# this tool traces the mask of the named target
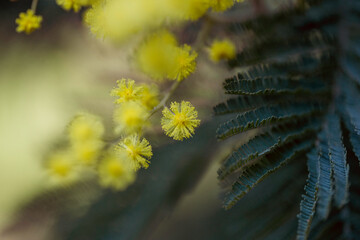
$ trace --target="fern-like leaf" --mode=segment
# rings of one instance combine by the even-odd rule
[[[346,151],[344,147],[342,142],[342,138],[340,126],[340,120],[338,115],[333,114],[329,114],[327,117],[328,124],[327,125],[327,131],[329,148],[329,152],[330,160],[332,164],[332,168],[334,173],[335,188],[335,192],[334,196],[335,200],[335,204],[339,207],[342,207],[347,201],[347,194],[349,186],[348,179],[349,167],[346,163]]]
[[[246,144],[242,145],[239,149],[233,152],[224,162],[221,167],[218,171],[219,179],[223,179],[234,171],[246,165],[250,162],[254,160],[260,161],[262,157],[271,152],[276,150],[276,148],[295,140],[303,137],[310,134],[314,134],[318,130],[320,125],[319,121],[314,121],[307,125],[301,125],[298,123],[293,123],[281,125],[274,127],[268,132],[257,136],[252,139]]]
[[[226,209],[230,208],[243,196],[256,185],[264,179],[265,177],[274,172],[284,165],[289,161],[297,157],[311,148],[313,144],[311,138],[303,141],[295,141],[285,145],[277,149],[277,151],[269,153],[261,162],[246,168],[236,182],[233,184],[231,192],[227,196],[224,205]]]
[[[307,117],[313,115],[317,113],[321,110],[322,105],[317,103],[308,104],[302,103],[296,103],[292,104],[283,104],[276,106],[264,107],[238,115],[235,119],[232,119],[225,123],[220,125],[217,131],[218,138],[223,139],[242,132],[259,127],[283,122],[287,120],[293,120],[299,118]]]
[[[306,239],[310,231],[311,222],[313,218],[317,199],[317,195],[319,180],[319,167],[318,154],[315,148],[313,148],[312,151],[307,154],[308,160],[308,164],[307,162],[309,173],[307,183],[305,187],[305,194],[301,196],[303,199],[300,204],[300,212],[298,216],[298,222],[297,239],[302,240]]]

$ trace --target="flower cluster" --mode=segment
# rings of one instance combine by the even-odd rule
[[[103,141],[104,127],[100,119],[93,115],[87,113],[83,113],[76,116],[70,123],[67,128],[67,136],[68,140],[66,146],[58,149],[49,154],[46,164],[47,169],[52,181],[56,184],[69,184],[81,179],[95,172],[98,176],[100,184],[105,187],[110,187],[114,189],[123,189],[135,180],[135,172],[131,162],[132,161],[128,155],[115,154],[115,150],[111,148],[108,149]]]
[[[115,98],[114,102],[115,106],[113,114],[115,140],[107,142],[103,140],[105,129],[100,119],[93,115],[86,113],[80,114],[71,121],[67,129],[67,145],[49,154],[46,166],[50,175],[55,182],[70,183],[95,173],[98,177],[100,185],[117,190],[123,190],[134,181],[138,170],[150,167],[152,155],[152,147],[149,142],[144,136],[151,125],[150,118],[158,111],[162,109],[162,117],[159,124],[167,136],[180,141],[192,137],[200,123],[195,107],[189,101],[173,102],[167,107],[168,101],[176,88],[196,70],[199,46],[195,45],[196,50],[187,44],[180,43],[172,32],[166,29],[173,24],[177,24],[183,21],[193,21],[199,19],[211,9],[216,12],[225,11],[242,0],[83,0],[56,0],[57,4],[68,11],[72,10],[77,12],[83,7],[89,6],[84,15],[84,20],[94,34],[101,38],[105,38],[118,42],[128,40],[132,37],[138,36],[132,58],[134,65],[142,72],[152,79],[160,83],[167,80],[173,80],[172,86],[161,95],[158,85],[152,84],[137,83],[133,80],[124,78],[117,81],[115,86],[110,92],[110,96]],[[215,40],[208,49],[210,59],[215,62],[234,58],[236,50],[234,44],[229,40]],[[22,12],[16,21],[19,25],[17,31],[29,33],[40,27],[41,17],[35,15],[31,9],[26,14]],[[204,42],[203,35],[199,34],[200,43]]]

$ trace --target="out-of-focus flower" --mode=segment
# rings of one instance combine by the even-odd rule
[[[23,12],[19,14],[19,16],[15,21],[18,26],[17,25],[16,31],[20,33],[21,32],[26,32],[24,33],[29,34],[31,33],[35,30],[41,28],[42,16],[35,15],[34,11],[29,9],[26,13]]]
[[[104,127],[100,118],[91,114],[86,113],[82,113],[78,115],[77,115],[70,123],[68,127],[68,133],[70,140],[73,144],[78,144],[79,142],[90,141],[97,141],[101,139],[104,132]]]
[[[196,20],[203,16],[206,13],[210,6],[209,4],[209,0],[171,0],[169,1],[176,10],[176,15],[181,18],[188,20]]]
[[[115,130],[116,132],[121,133],[130,133],[139,132],[142,128],[143,127],[147,125],[147,121],[149,114],[149,113],[145,106],[142,105],[136,102],[128,102],[121,104],[119,107],[115,109],[114,114],[114,121],[118,124]]]
[[[122,152],[118,153],[115,153],[114,150],[110,150],[101,161],[99,165],[98,172],[100,185],[111,188],[115,190],[123,190],[130,184],[135,180],[135,172],[130,161],[130,160],[126,154]]]
[[[221,60],[226,60],[235,58],[236,54],[236,49],[234,44],[229,40],[225,39],[226,40],[215,40],[210,47],[209,52],[209,56],[211,60],[215,62],[219,62]]]
[[[112,96],[118,97],[118,99],[114,102],[119,104],[124,102],[140,100],[144,89],[143,86],[136,86],[135,81],[130,79],[122,79],[117,81],[117,88],[113,88],[110,93],[111,97]]]
[[[160,31],[151,35],[141,44],[137,50],[135,58],[137,64],[141,71],[148,75],[152,78],[158,80],[162,80],[167,77],[168,74],[173,66],[175,52],[177,43],[176,39],[174,35],[167,31]]]
[[[142,95],[140,100],[143,105],[149,110],[151,110],[156,106],[159,104],[159,91],[156,85],[154,84],[151,85],[143,84],[143,90]]]
[[[192,106],[190,102],[182,101],[181,104],[175,102],[171,102],[170,109],[166,108],[163,109],[163,116],[161,122],[162,127],[166,134],[176,140],[181,140],[191,137],[194,132],[194,128],[198,127],[201,121],[197,119],[198,114],[194,107]]]
[[[125,138],[117,144],[116,151],[119,152],[125,152],[129,157],[132,161],[134,169],[137,170],[142,167],[147,168],[148,168],[150,162],[149,160],[152,156],[152,148],[148,141],[144,138],[140,139],[140,138],[136,133]]]
[[[104,145],[102,141],[85,141],[83,142],[78,142],[72,145],[72,150],[76,159],[81,165],[90,166],[94,165],[98,159],[101,153],[103,146]]]
[[[78,179],[79,175],[79,173],[74,157],[71,153],[72,152],[61,150],[63,151],[58,151],[54,152],[49,156],[46,167],[50,176],[51,180],[56,184],[66,184],[71,183]]]

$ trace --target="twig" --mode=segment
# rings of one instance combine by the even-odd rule
[[[38,2],[38,0],[33,0],[31,5],[31,9],[34,13],[35,14]]]

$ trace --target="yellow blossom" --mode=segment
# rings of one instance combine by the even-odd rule
[[[162,80],[166,77],[173,67],[174,57],[177,41],[174,35],[167,31],[159,31],[146,38],[145,40],[138,48],[135,56],[136,62],[140,70],[152,78],[156,80]]]
[[[49,157],[47,163],[47,169],[53,183],[58,184],[63,184],[70,183],[78,179],[79,175],[79,172],[75,163],[73,155],[68,151],[56,151],[58,152],[53,152]]]
[[[68,127],[68,134],[71,142],[74,143],[88,141],[100,140],[104,132],[104,127],[100,119],[96,116],[86,113],[82,113],[78,115],[70,122],[70,123]]]
[[[111,188],[115,190],[123,190],[130,184],[135,180],[135,172],[133,168],[129,158],[125,153],[116,153],[112,150],[107,153],[105,157],[101,161],[98,169],[99,179],[100,185]]]
[[[40,28],[41,27],[42,17],[34,14],[34,11],[29,9],[26,13],[23,13],[23,12],[19,14],[19,18],[16,19],[16,24],[18,24],[16,31],[20,33],[21,32],[26,32],[24,33],[28,34],[32,33],[35,30]]]
[[[175,52],[173,61],[173,65],[168,76],[169,79],[181,81],[186,78],[192,73],[195,71],[196,67],[196,63],[197,53],[194,51],[192,51],[191,47],[185,44],[184,47],[175,49]]]
[[[181,104],[175,102],[171,102],[170,109],[166,108],[163,109],[163,116],[161,122],[162,127],[166,134],[176,140],[181,140],[191,137],[194,132],[194,128],[198,127],[201,121],[197,119],[198,114],[194,107],[192,106],[190,102],[182,101]]]
[[[95,164],[99,156],[104,145],[102,141],[85,141],[83,142],[78,142],[72,145],[72,150],[76,159],[81,165],[90,166]]]
[[[152,84],[153,85],[148,85],[144,84],[143,86],[143,90],[142,95],[140,100],[142,104],[143,105],[149,110],[151,110],[156,106],[159,104],[159,91],[156,85]]]
[[[117,83],[118,87],[113,89],[110,93],[111,96],[115,96],[119,98],[114,102],[117,103],[123,103],[125,102],[139,100],[141,97],[143,91],[143,87],[141,86],[137,86],[135,85],[135,81],[130,79],[122,79],[117,81]]]
[[[127,102],[122,104],[117,108],[115,109],[114,114],[114,120],[118,125],[115,130],[118,133],[133,133],[139,131],[140,131],[143,126],[147,125],[147,121],[149,114],[149,113],[145,106],[142,105],[136,102]]]
[[[226,40],[215,40],[212,44],[209,50],[209,55],[211,60],[215,62],[219,62],[219,61],[224,59],[226,60],[235,58],[236,54],[236,49],[234,44],[229,40],[225,39]]]
[[[152,156],[152,148],[148,141],[144,138],[140,139],[140,138],[137,134],[133,134],[123,139],[117,146],[116,151],[120,152],[124,151],[129,157],[132,161],[134,169],[137,170],[142,167],[147,168],[148,168],[150,162],[149,160]]]
[[[209,0],[209,3],[212,9],[217,12],[221,12],[226,10],[228,9],[234,5],[234,0]]]
[[[82,7],[87,6],[91,3],[90,2],[89,0],[56,0],[56,3],[60,6],[67,11],[71,10],[72,9],[75,11],[73,12],[78,12]]]

